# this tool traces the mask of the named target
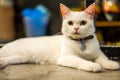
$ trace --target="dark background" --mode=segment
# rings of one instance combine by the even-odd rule
[[[47,35],[53,35],[59,32],[60,32],[61,28],[62,20],[61,14],[60,13],[59,4],[62,3],[71,8],[77,7],[78,8],[82,6],[83,4],[84,6],[84,8],[96,1],[97,0],[14,0],[15,17],[15,24],[16,38],[20,38],[25,37],[24,28],[23,22],[21,14],[21,12],[24,8],[28,7],[33,8],[37,5],[39,4],[43,4],[44,6],[48,8],[51,14],[50,20],[48,25],[47,26]],[[119,27],[115,28],[114,26],[112,27],[97,27],[96,29],[101,31],[102,33],[103,39],[104,37],[103,41],[106,42],[108,42],[109,41],[113,43],[120,40],[120,35],[119,37],[120,32],[120,28]],[[106,20],[104,16],[104,14],[103,14],[99,16],[98,14],[98,18],[100,18],[100,19],[105,21]],[[86,3],[83,3],[83,1],[86,1]],[[116,16],[120,16],[119,14]],[[101,2],[103,1],[101,0],[100,0]],[[95,20],[96,22],[96,17]]]
[[[48,27],[47,30],[48,28],[47,33],[47,35],[51,35],[57,33],[58,31],[59,33],[61,29],[62,19],[60,14],[59,5],[61,3],[65,4],[65,5],[73,8],[75,7],[79,7],[82,5],[80,4],[84,2],[82,1],[86,1],[84,0],[76,0],[78,1],[74,0],[14,0],[15,17],[16,35],[18,35],[15,37],[20,38],[25,36],[24,32],[24,28],[22,27],[24,27],[22,21],[23,23],[22,19],[21,12],[24,8],[28,7],[33,8],[37,5],[39,4],[43,4],[44,6],[48,8],[51,13],[51,15],[49,23],[47,27]],[[93,0],[87,0],[86,3],[87,1],[87,6],[95,1]],[[85,4],[81,4],[83,5]]]

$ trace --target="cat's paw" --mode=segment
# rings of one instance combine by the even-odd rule
[[[5,65],[3,61],[1,59],[0,62],[0,69],[4,67],[5,67]]]
[[[108,69],[115,70],[120,69],[120,66],[117,62],[113,61],[107,61],[106,64],[103,65],[103,68]]]
[[[88,64],[84,64],[79,67],[79,69],[80,69],[93,72],[98,72],[102,71],[102,67],[97,63],[86,63]]]

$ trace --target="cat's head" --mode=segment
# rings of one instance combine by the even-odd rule
[[[62,28],[62,33],[65,35],[76,39],[83,38],[89,35],[94,34],[95,30],[94,26],[94,22],[93,18],[95,13],[95,3],[92,4],[83,11],[79,12],[75,12],[70,10],[69,8],[62,4],[60,4],[60,8],[63,19]]]

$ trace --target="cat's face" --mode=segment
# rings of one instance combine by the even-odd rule
[[[82,38],[92,34],[95,32],[93,17],[95,12],[95,4],[92,4],[87,8],[83,11],[79,12],[74,12],[69,9],[69,8],[62,4],[60,4],[60,9],[62,14],[63,20],[62,29],[62,33],[67,36],[78,39],[78,38]]]

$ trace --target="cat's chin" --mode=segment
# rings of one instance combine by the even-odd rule
[[[80,39],[81,37],[81,35],[79,34],[76,34],[69,36],[74,39]]]
[[[78,33],[74,33],[74,35],[81,35]]]

